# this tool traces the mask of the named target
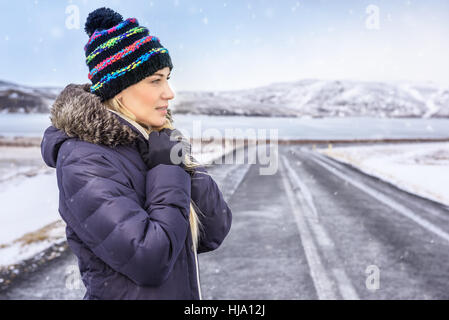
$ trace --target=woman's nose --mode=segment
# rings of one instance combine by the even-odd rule
[[[163,95],[165,99],[173,99],[174,97],[174,93],[168,84],[167,83],[166,89],[164,91]]]

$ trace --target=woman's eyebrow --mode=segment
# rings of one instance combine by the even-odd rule
[[[152,74],[155,75],[164,76],[164,74],[156,73]],[[169,73],[168,75],[169,77],[171,73]]]

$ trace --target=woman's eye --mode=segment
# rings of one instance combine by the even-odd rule
[[[158,82],[161,80],[159,79],[152,81],[154,84],[154,82]],[[171,78],[169,77],[166,79],[168,80]]]

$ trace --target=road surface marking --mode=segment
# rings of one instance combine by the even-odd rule
[[[283,163],[288,172],[288,175],[291,185],[301,185],[301,190],[306,196],[301,198],[305,200],[298,199],[299,194],[296,194],[298,202],[308,206],[302,206],[304,212],[300,212],[296,205],[294,205],[295,201],[293,192],[286,187],[286,191],[294,212],[300,233],[305,235],[304,238],[308,238],[318,255],[318,251],[313,239],[306,235],[311,233],[309,227],[310,227],[321,250],[325,256],[327,256],[338,265],[332,269],[340,294],[343,299],[354,300],[358,300],[359,298],[350,280],[347,276],[343,268],[338,267],[340,262],[334,250],[335,246],[322,224],[320,224],[318,219],[314,219],[314,216],[318,216],[310,191],[304,183],[299,178],[296,172],[290,166],[285,156],[282,156]],[[338,295],[320,259],[321,268],[320,275],[325,277],[319,282],[331,282],[327,286],[326,290],[334,290],[331,294],[334,298],[330,299],[337,299]],[[315,210],[315,214],[306,214],[311,210]],[[311,271],[313,266],[309,264]]]
[[[322,159],[321,156],[316,156],[312,151],[304,151],[312,155],[311,159],[335,175],[346,181],[374,198],[390,207],[398,212],[404,216],[412,220],[424,228],[445,240],[449,242],[449,234],[435,225],[417,215],[406,207],[398,203],[389,197],[368,186],[361,183],[347,176],[341,172],[339,172],[336,168],[332,167],[325,162],[331,161],[327,159],[326,160]]]
[[[295,202],[295,197],[285,175],[283,166],[280,161],[281,170],[280,170],[282,179],[288,200],[295,218],[308,264],[309,266],[310,273],[317,295],[320,300],[336,300],[337,298],[332,283],[325,270],[317,249],[312,239],[313,239],[310,231]]]

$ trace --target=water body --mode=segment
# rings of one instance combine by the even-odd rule
[[[331,118],[301,118],[267,117],[221,116],[195,115],[174,115],[174,125],[178,128],[188,137],[207,137],[211,136],[232,137],[250,137],[253,133],[260,139],[264,133],[267,138],[274,137],[273,134],[277,133],[279,139],[371,139],[394,138],[449,138],[449,119],[385,118],[353,117]],[[10,137],[15,136],[40,137],[50,124],[49,114],[0,114],[0,135]]]

